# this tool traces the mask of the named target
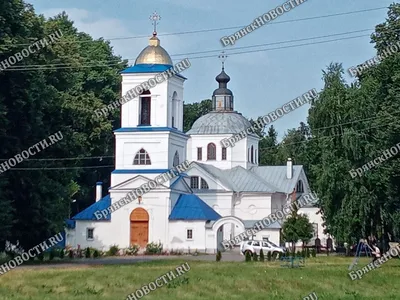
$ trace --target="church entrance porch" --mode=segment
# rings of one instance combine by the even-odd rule
[[[221,245],[222,241],[231,239],[232,237],[241,233],[245,231],[245,227],[242,220],[234,216],[228,216],[220,219],[215,222],[212,226],[211,230],[212,234],[208,234],[207,244],[211,246],[216,250],[225,251],[225,250],[222,244]],[[224,231],[224,227],[228,227],[225,229]],[[226,234],[228,232],[231,234]]]
[[[148,213],[145,209],[141,208],[137,208],[132,211],[130,218],[130,245],[136,244],[140,246],[141,248],[145,248],[148,242],[149,217]]]

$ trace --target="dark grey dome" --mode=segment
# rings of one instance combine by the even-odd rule
[[[186,134],[193,135],[199,135],[222,134],[236,134],[241,132],[252,126],[251,125],[250,122],[244,117],[240,114],[236,112],[211,112],[201,117],[195,121],[191,129]]]

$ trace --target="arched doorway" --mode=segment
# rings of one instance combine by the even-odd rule
[[[148,213],[145,209],[141,208],[135,208],[130,215],[130,245],[135,244],[139,245],[141,247],[146,247],[146,246],[148,242],[148,231],[149,217]]]
[[[216,249],[224,252],[224,248],[222,244],[223,241],[228,240],[244,232],[245,232],[245,228],[244,224],[241,219],[238,218],[234,216],[228,216],[222,218],[218,220],[213,224],[212,229],[215,234],[216,238]],[[224,230],[224,225],[228,226],[228,230],[231,234],[231,236],[225,235],[224,232],[226,233],[226,230]]]

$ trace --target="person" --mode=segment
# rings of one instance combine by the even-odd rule
[[[381,253],[379,248],[376,243],[373,243],[372,246],[372,254],[374,257],[372,261],[373,262],[374,262],[381,257]]]

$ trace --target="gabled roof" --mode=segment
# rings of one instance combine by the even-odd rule
[[[211,165],[195,162],[193,162],[213,177],[218,180],[227,188],[232,191],[243,192],[262,192],[273,193],[277,191],[279,192],[278,188],[277,188],[253,172],[242,167],[238,166],[232,169],[222,170]]]
[[[291,193],[296,185],[300,176],[303,166],[301,165],[293,165],[293,175],[291,179],[287,179],[286,174],[287,176],[287,166],[262,166],[254,167],[250,168],[250,171],[256,174],[265,181],[272,185],[276,187],[278,192],[287,193]]]
[[[217,220],[222,217],[197,196],[193,194],[181,194],[178,199],[169,217],[169,220]]]
[[[97,220],[96,216],[93,214],[97,211],[100,210],[100,211],[107,208],[111,205],[111,199],[109,194],[98,201],[88,207],[73,217],[72,220],[92,220],[97,221],[107,220],[111,220],[111,214],[106,214],[108,215],[105,219],[103,215],[100,220]]]

